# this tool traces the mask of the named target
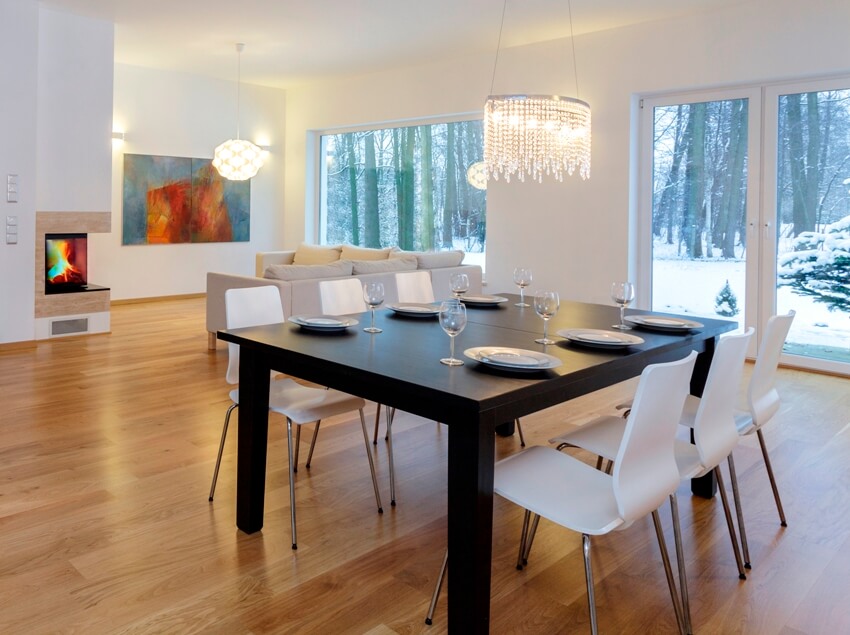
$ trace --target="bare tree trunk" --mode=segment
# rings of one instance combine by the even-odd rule
[[[455,126],[449,125],[447,131],[446,166],[446,188],[445,201],[442,218],[442,246],[445,248],[451,248],[453,244],[453,221],[457,211],[457,178],[456,153],[454,148],[456,143]]]
[[[378,181],[375,148],[375,135],[371,132],[364,137],[365,181],[364,222],[365,246],[376,248],[381,246],[380,233],[379,203],[378,190]]]
[[[702,258],[703,254],[702,245],[702,233],[704,226],[705,202],[705,137],[706,103],[691,104],[686,132],[686,136],[689,140],[685,174],[684,206],[682,224],[682,230],[687,255],[692,258]]]
[[[352,244],[356,245],[360,245],[360,229],[359,206],[357,180],[357,162],[356,158],[354,133],[345,134],[349,184],[349,189],[351,213],[351,226]],[[375,193],[377,196],[377,189]]]
[[[421,229],[420,234],[422,247],[425,251],[434,249],[434,226],[435,214],[433,197],[432,138],[431,126],[427,125],[420,128],[421,146],[421,215]]]

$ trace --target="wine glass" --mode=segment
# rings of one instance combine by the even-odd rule
[[[371,313],[371,325],[362,329],[366,332],[373,333],[381,333],[382,329],[375,327],[375,308],[384,302],[384,285],[380,282],[366,282],[363,288],[363,297],[366,304],[370,307]]]
[[[536,343],[547,345],[555,343],[555,340],[549,339],[547,335],[548,320],[556,314],[559,308],[559,297],[558,293],[554,291],[543,290],[536,293],[534,300],[534,306],[535,312],[544,320],[543,338],[534,339]]]
[[[463,361],[454,357],[454,351],[455,337],[465,328],[467,321],[466,306],[456,299],[442,301],[439,316],[440,325],[450,338],[450,356],[446,358],[441,358],[439,362],[451,366],[455,366],[464,365]]]
[[[624,319],[624,310],[634,299],[635,292],[633,283],[628,282],[616,282],[612,284],[611,293],[611,298],[620,308],[620,323],[611,326],[621,330],[631,330],[631,327],[625,324]]]
[[[513,280],[520,290],[520,301],[514,305],[520,307],[529,307],[530,305],[524,301],[524,289],[532,283],[532,273],[530,269],[521,267],[514,268],[513,276]]]
[[[470,285],[468,275],[464,273],[455,273],[450,276],[450,286],[452,294],[456,299],[460,299],[469,289]]]

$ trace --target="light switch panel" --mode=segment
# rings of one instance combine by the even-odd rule
[[[18,202],[19,183],[17,174],[8,174],[7,177],[6,198],[8,203],[14,203]]]
[[[6,236],[6,243],[9,244],[17,244],[18,240],[18,234],[16,233],[7,233]]]

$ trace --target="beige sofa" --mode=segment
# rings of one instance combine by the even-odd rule
[[[226,328],[224,296],[226,289],[270,285],[278,287],[285,316],[322,314],[318,282],[322,280],[345,278],[354,276],[364,281],[371,280],[383,282],[385,287],[385,305],[398,301],[395,274],[402,271],[423,270],[430,271],[435,300],[450,298],[450,276],[454,273],[467,273],[470,283],[469,294],[480,294],[482,290],[482,271],[479,265],[463,265],[463,252],[403,252],[396,249],[371,250],[362,248],[342,246],[325,247],[302,245],[298,250],[288,251],[260,252],[256,257],[256,276],[248,276],[208,271],[206,293],[206,328],[208,332],[208,349],[215,350],[217,342],[216,331]]]

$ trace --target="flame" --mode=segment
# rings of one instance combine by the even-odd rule
[[[48,282],[56,284],[59,283],[85,283],[84,273],[73,264],[74,255],[71,242],[66,240],[56,240],[48,248],[48,262],[53,264],[49,269],[46,274]]]

